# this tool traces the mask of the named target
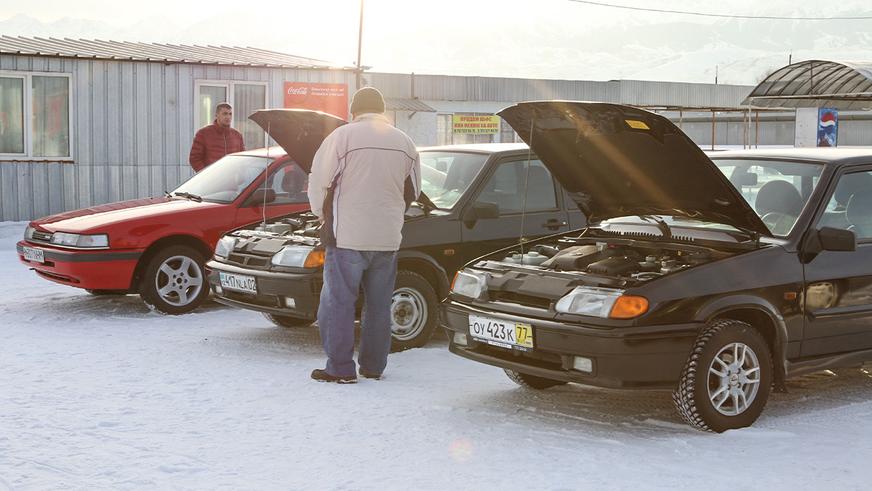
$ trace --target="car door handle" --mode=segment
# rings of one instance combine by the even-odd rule
[[[552,230],[556,230],[562,227],[568,226],[566,221],[562,221],[555,219],[550,219],[545,222],[541,225],[544,227]]]

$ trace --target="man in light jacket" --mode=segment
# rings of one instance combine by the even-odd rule
[[[308,193],[312,212],[322,219],[322,240],[326,250],[323,276],[324,280],[317,317],[323,345],[328,357],[326,367],[312,371],[312,379],[325,382],[352,383],[357,381],[354,358],[354,333],[355,305],[359,290],[363,287],[364,300],[358,361],[361,377],[379,379],[385,368],[391,342],[391,301],[397,269],[397,254],[401,241],[405,210],[419,195],[421,183],[419,156],[411,139],[403,132],[393,127],[384,115],[384,99],[377,89],[365,86],[354,94],[351,106],[352,122],[336,129],[324,140],[313,160]]]

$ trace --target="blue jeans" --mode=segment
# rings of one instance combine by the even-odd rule
[[[321,292],[317,318],[323,346],[328,357],[326,368],[327,374],[346,377],[356,375],[354,357],[354,336],[355,306],[362,285],[364,296],[364,306],[361,321],[361,334],[358,361],[362,371],[376,375],[384,372],[391,343],[391,302],[397,270],[397,253],[393,251],[360,251],[327,246],[326,251],[323,278],[324,282]]]

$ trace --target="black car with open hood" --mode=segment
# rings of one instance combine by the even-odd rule
[[[397,350],[420,346],[426,343],[438,325],[439,300],[447,296],[450,279],[462,265],[481,254],[513,244],[522,236],[536,238],[580,227],[585,223],[583,215],[557,184],[545,166],[522,144],[487,144],[420,148],[423,193],[407,212],[398,259],[398,274],[391,307],[393,348]],[[288,327],[310,325],[316,317],[322,283],[323,253],[319,236],[320,221],[308,211],[286,216],[229,233],[218,242],[213,260],[207,264],[214,298],[220,303],[262,312],[275,324]],[[345,122],[322,114],[297,110],[266,110],[255,113],[252,118],[262,127],[307,171],[320,142],[334,129]],[[280,196],[289,182],[295,192],[306,192],[306,179],[291,178],[287,183],[278,178],[268,184]]]
[[[751,425],[761,413],[773,385],[783,390],[785,377],[872,359],[872,227],[872,154],[871,150],[797,149],[720,152],[709,157],[664,116],[617,104],[559,101],[519,103],[499,113],[529,145],[590,220],[587,228],[515,245],[473,260],[457,274],[442,310],[452,353],[501,368],[518,384],[538,390],[570,382],[606,387],[672,390],[676,407],[683,420],[701,429],[719,431]]]

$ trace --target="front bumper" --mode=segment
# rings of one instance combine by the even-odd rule
[[[670,325],[601,329],[541,320],[483,310],[448,300],[443,306],[443,321],[449,335],[451,353],[486,364],[551,379],[610,388],[675,389],[701,325],[697,323]],[[525,352],[492,346],[475,340],[469,333],[469,314],[533,325],[534,337],[533,350]],[[592,359],[592,372],[588,373],[572,369],[575,356]],[[454,342],[454,332],[467,334],[467,345],[463,346]]]
[[[208,277],[214,300],[225,305],[274,314],[312,320],[316,318],[322,283],[322,273],[292,273],[264,271],[240,267],[211,259],[206,265]],[[251,276],[255,277],[256,281],[257,294],[234,291],[221,287],[220,272]],[[294,308],[288,307],[288,299],[293,300]]]
[[[20,262],[44,278],[65,285],[88,289],[103,290],[127,290],[131,288],[134,271],[143,251],[81,250],[66,250],[20,240],[16,248]],[[45,262],[28,261],[24,256],[24,247],[43,250]]]

